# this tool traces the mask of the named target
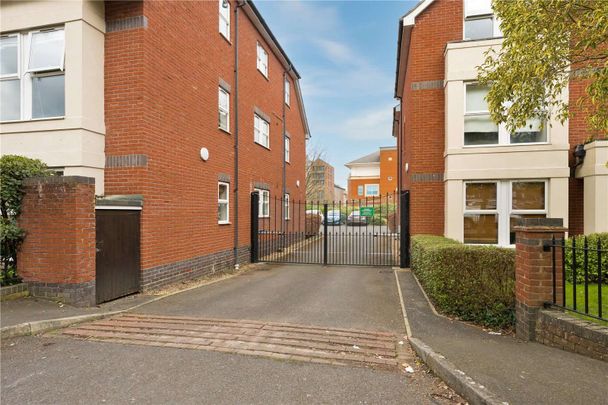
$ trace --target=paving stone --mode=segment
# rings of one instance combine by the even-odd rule
[[[315,326],[242,320],[160,316],[136,314],[123,314],[118,316],[84,324],[64,330],[63,335],[92,340],[110,341],[115,343],[147,345],[187,349],[206,350],[260,356],[284,360],[312,362],[340,365],[352,364],[396,369],[398,363],[396,345],[397,336],[382,332],[327,328]]]

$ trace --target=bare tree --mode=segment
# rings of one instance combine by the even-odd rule
[[[320,160],[324,160],[325,155],[325,151],[317,145],[307,145],[307,151],[305,171],[306,189],[306,200],[318,200],[320,193],[324,193],[325,189],[323,184],[317,176],[318,175],[315,171],[316,163]]]

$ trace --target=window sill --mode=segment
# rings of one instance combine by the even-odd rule
[[[257,70],[260,74],[265,79],[268,81],[269,81],[269,77],[263,72],[258,68],[257,69]]]
[[[228,128],[228,130],[220,127],[217,128],[220,130],[220,131],[226,133],[224,134],[232,135],[232,134],[229,130]]]
[[[44,121],[52,121],[61,120],[65,119],[65,116],[59,116],[55,117],[34,118],[26,120],[24,119],[14,120],[10,120],[0,121],[0,123],[4,124],[19,123],[39,122]]]
[[[228,221],[223,222],[225,221],[223,221],[219,222],[218,220],[218,225],[231,225],[232,223]]]
[[[547,145],[552,144],[549,142],[531,142],[527,143],[520,143],[498,144],[494,144],[472,145],[463,145],[462,147],[467,149],[482,148],[496,148],[505,147],[528,146],[532,146]]]
[[[230,39],[223,34],[224,33],[219,32],[220,36],[230,45],[232,45],[232,43]]]
[[[269,146],[266,146],[256,141],[254,141],[254,143],[265,149],[269,150],[269,151],[271,150]]]
[[[258,219],[270,219],[270,216],[258,216]]]

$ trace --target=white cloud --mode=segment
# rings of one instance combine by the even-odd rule
[[[355,116],[344,121],[340,132],[342,136],[348,139],[363,140],[372,140],[376,139],[380,140],[390,138],[392,131],[392,105],[385,105],[377,108],[361,111]]]

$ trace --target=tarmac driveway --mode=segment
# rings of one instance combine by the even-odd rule
[[[424,367],[414,361],[412,351],[404,345],[405,355],[398,360],[411,364],[416,371],[411,374],[399,370],[324,364],[304,361],[284,361],[262,356],[242,355],[235,352],[182,349],[178,346],[133,345],[118,341],[103,341],[76,339],[66,336],[69,329],[45,335],[2,340],[0,353],[3,368],[11,372],[2,374],[0,400],[4,404],[41,403],[227,403],[339,403],[452,404],[460,400],[442,381],[425,371]],[[364,268],[263,265],[254,270],[226,280],[178,294],[136,309],[138,313],[124,316],[154,317],[161,322],[163,317],[199,317],[201,325],[206,322],[203,318],[239,319],[321,326],[325,328],[344,328],[382,331],[399,336],[405,334],[394,275],[390,268]],[[317,336],[321,332],[312,330],[302,330],[302,336]],[[102,327],[90,324],[77,326],[76,331]],[[221,332],[222,326],[205,329],[204,334]],[[127,331],[125,317],[110,322],[122,323],[121,331]],[[179,341],[187,343],[193,339],[185,332]],[[200,330],[204,327],[191,325],[179,327]],[[360,347],[350,346],[352,352]]]
[[[393,272],[390,268],[301,265],[272,265],[268,264],[228,280],[175,295],[139,308],[137,312],[150,314],[239,319],[294,323],[308,325],[394,332],[398,334],[405,334],[403,319],[400,309],[398,293]]]

